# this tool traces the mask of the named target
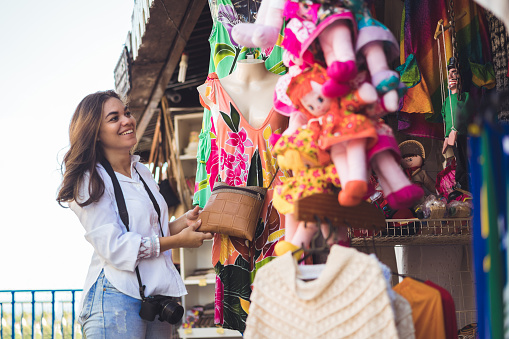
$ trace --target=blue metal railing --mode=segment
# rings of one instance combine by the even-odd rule
[[[81,328],[77,323],[77,307],[76,302],[81,296],[82,290],[74,289],[64,289],[62,290],[0,290],[0,339],[9,338],[53,338],[82,338]]]

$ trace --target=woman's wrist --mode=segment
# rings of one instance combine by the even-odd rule
[[[159,238],[160,248],[160,252],[163,252],[172,249],[181,247],[179,245],[180,234],[176,234],[171,236],[161,237]]]

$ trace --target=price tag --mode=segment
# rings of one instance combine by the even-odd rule
[[[184,332],[184,334],[192,334],[192,332],[193,332],[191,328],[187,329],[185,329]]]
[[[216,330],[217,333],[220,334],[224,334],[225,332],[223,328],[222,327],[218,327]]]
[[[206,286],[207,284],[207,283],[206,279],[200,279],[198,283],[198,286]]]

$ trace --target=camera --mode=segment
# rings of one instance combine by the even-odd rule
[[[154,296],[149,296],[145,298],[142,302],[139,314],[142,319],[149,321],[153,321],[158,314],[160,322],[165,321],[171,324],[175,324],[179,322],[183,316],[184,310],[182,306],[171,297],[167,296],[159,295]]]

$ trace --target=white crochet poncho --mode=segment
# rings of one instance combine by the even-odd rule
[[[271,338],[269,339],[286,338],[296,339],[323,338],[382,338],[386,339],[398,338],[393,312],[387,292],[387,287],[377,260],[354,249],[333,245],[324,269],[316,280],[305,282],[297,278],[298,265],[289,252],[264,266],[257,272],[244,335],[245,339]]]

